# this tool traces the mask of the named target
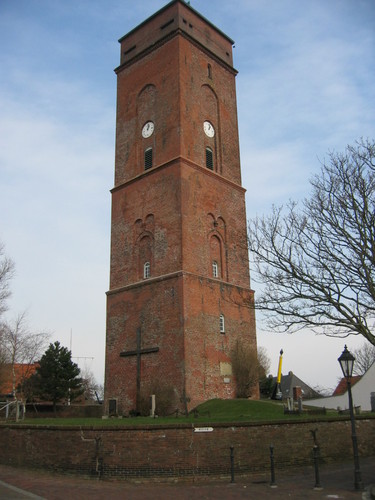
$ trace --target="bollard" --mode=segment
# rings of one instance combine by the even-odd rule
[[[316,445],[314,445],[313,450],[314,465],[315,471],[315,485],[314,490],[321,490],[323,489],[320,483],[319,470],[319,447]]]
[[[234,483],[234,448],[232,445],[230,448],[230,453],[231,471],[231,483]]]
[[[275,481],[275,477],[274,458],[274,446],[272,445],[270,445],[270,455],[271,473],[271,480],[270,484],[271,488],[276,488],[277,486]]]

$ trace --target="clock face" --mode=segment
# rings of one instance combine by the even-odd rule
[[[142,131],[142,135],[144,138],[148,138],[149,137],[153,134],[154,128],[154,123],[151,121],[149,121],[143,126]]]
[[[203,126],[205,134],[209,137],[214,137],[215,131],[213,126],[209,121],[205,121]]]

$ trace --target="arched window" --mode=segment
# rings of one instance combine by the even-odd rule
[[[145,171],[153,166],[153,154],[152,147],[150,147],[146,149],[144,153],[144,165]]]
[[[218,264],[217,261],[213,261],[212,264],[212,274],[214,278],[218,278],[219,276]]]
[[[144,234],[142,238],[138,242],[138,275],[139,279],[146,279],[150,278],[151,274],[151,266],[153,266],[153,240],[150,234]]]
[[[211,148],[207,147],[206,148],[206,167],[212,170],[213,170],[213,152]]]
[[[210,256],[207,265],[212,266],[207,269],[208,274],[217,279],[224,279],[225,275],[225,267],[223,270],[222,245],[220,238],[217,233],[211,234],[209,241],[209,250]]]
[[[151,269],[150,262],[145,262],[144,265],[144,279],[150,278],[151,273]]]
[[[223,314],[221,314],[220,317],[220,333],[225,333],[225,319]]]

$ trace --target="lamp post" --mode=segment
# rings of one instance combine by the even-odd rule
[[[356,490],[360,490],[363,489],[359,462],[358,449],[354,414],[353,407],[353,402],[351,388],[351,381],[353,370],[355,358],[350,352],[345,344],[344,350],[338,360],[344,376],[346,380],[348,389],[349,405],[350,417],[351,421],[352,437],[353,448],[354,462],[354,485]]]

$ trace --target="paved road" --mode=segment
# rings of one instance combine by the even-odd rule
[[[359,500],[375,498],[375,486],[373,498],[369,492],[358,492],[354,490],[353,479],[353,465],[351,462],[339,465],[320,467],[320,482],[323,489],[315,490],[315,477],[313,468],[305,468],[293,473],[278,472],[276,478],[277,488],[271,488],[267,477],[258,477],[236,478],[233,484],[229,479],[200,481],[160,482],[144,482],[108,481],[60,475],[14,468],[0,465],[0,499],[79,500],[116,500],[120,499],[133,500],[177,500],[198,499],[202,500],[251,499],[336,499]],[[375,457],[361,460],[361,469],[364,486],[369,490],[371,484],[375,484]]]
[[[39,496],[24,490],[7,483],[3,481],[0,481],[0,498],[10,500],[18,500],[25,499],[44,500]]]

